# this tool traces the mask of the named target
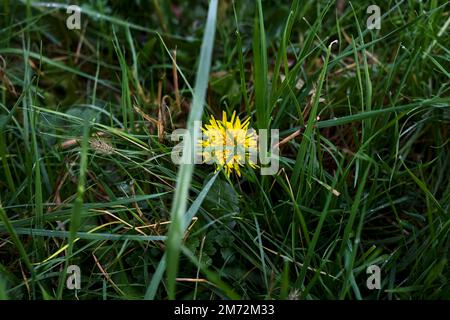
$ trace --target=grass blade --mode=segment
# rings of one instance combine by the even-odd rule
[[[218,0],[211,0],[209,7],[207,20],[202,44],[194,92],[192,107],[189,116],[187,128],[190,135],[191,143],[184,143],[183,156],[186,161],[189,154],[190,160],[180,165],[173,204],[171,212],[171,216],[172,222],[169,230],[167,244],[167,270],[168,292],[170,300],[175,298],[175,292],[176,278],[178,270],[180,247],[184,231],[185,214],[188,195],[194,167],[193,161],[195,149],[195,143],[196,139],[199,135],[199,128],[195,128],[194,122],[201,120],[208,81],[214,41],[217,9]]]

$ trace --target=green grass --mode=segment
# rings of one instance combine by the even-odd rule
[[[366,29],[367,6],[373,4],[365,1],[206,1],[197,4],[169,1],[116,3],[100,0],[88,0],[82,5],[81,30],[66,29],[66,5],[61,2],[0,1],[0,299],[449,299],[450,169],[450,7],[446,1],[389,1],[381,3],[381,30]],[[206,122],[211,114],[220,119],[222,111],[238,113],[241,119],[252,115],[251,128],[280,130],[280,169],[274,176],[261,176],[259,168],[242,167],[242,178],[228,177],[210,165],[174,165],[170,156],[176,142],[169,138],[174,129],[186,128],[195,134],[194,120]],[[67,290],[65,269],[73,263],[81,268],[81,291]],[[366,268],[374,264],[381,268],[381,290],[368,290]]]

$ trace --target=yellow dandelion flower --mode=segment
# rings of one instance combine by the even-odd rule
[[[256,164],[252,156],[256,155],[257,141],[257,137],[256,133],[253,129],[249,129],[250,117],[241,122],[234,111],[229,122],[225,110],[223,113],[222,120],[216,120],[212,115],[209,123],[202,128],[203,134],[203,139],[199,141],[202,149],[203,162],[216,165],[216,172],[222,168],[229,177],[231,172],[235,171],[238,176],[241,176],[240,167],[247,163],[254,169]]]

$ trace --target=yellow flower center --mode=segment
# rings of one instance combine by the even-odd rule
[[[242,124],[234,111],[231,118],[228,122],[226,113],[223,112],[222,120],[216,120],[212,115],[208,125],[207,123],[202,129],[203,133],[203,140],[199,141],[203,150],[202,151],[203,161],[210,164],[213,163],[216,165],[216,171],[224,167],[225,173],[229,176],[233,170],[241,177],[240,168],[247,161],[252,168],[256,168],[256,164],[250,155],[256,154],[257,142],[257,135],[253,129],[248,129],[250,118],[249,116]]]

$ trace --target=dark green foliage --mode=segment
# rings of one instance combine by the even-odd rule
[[[204,37],[209,3],[181,1],[83,1],[82,30],[67,30],[65,0],[46,8],[35,1],[0,1],[0,299],[165,299],[169,297],[196,299],[242,298],[275,299],[449,299],[450,169],[450,34],[448,1],[381,1],[381,30],[366,29],[368,1],[239,1],[219,0],[215,38]],[[202,100],[192,106],[192,94],[207,85],[202,119],[236,111],[242,119],[251,114],[253,128],[280,129],[280,139],[291,137],[280,146],[280,170],[275,176],[261,176],[259,169],[242,168],[242,178],[213,175],[213,165],[195,165],[191,181],[177,177],[178,166],[169,157],[175,143],[169,139],[173,129],[187,127],[189,109],[201,113]],[[178,218],[192,217],[180,245],[174,235],[166,252],[166,237],[173,221],[177,230],[183,230],[185,220],[171,220],[177,181],[189,187],[189,195],[176,202],[188,201]],[[81,291],[66,290],[64,266],[78,264],[82,271]],[[381,268],[381,290],[367,290],[367,266],[375,264]],[[208,48],[213,45],[210,73],[199,58],[203,42]],[[172,67],[175,48],[181,102],[178,106]],[[151,119],[164,118],[163,136]],[[165,261],[179,261],[178,269]]]

